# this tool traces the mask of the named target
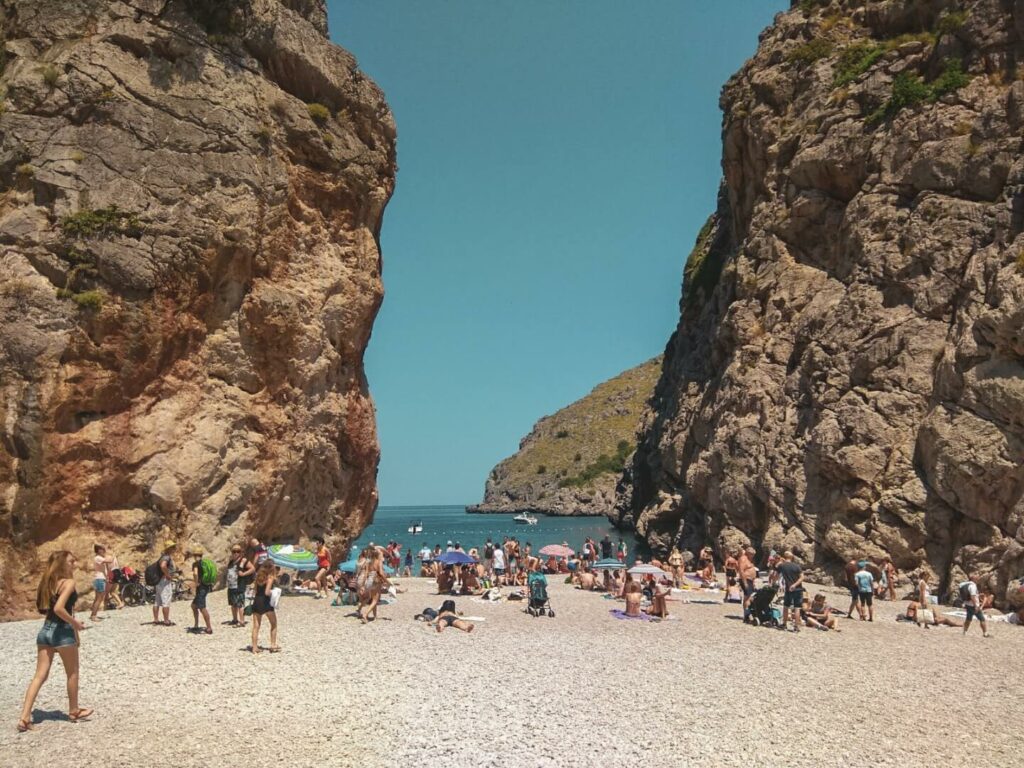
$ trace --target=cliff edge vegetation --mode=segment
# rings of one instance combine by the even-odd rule
[[[483,503],[467,508],[472,512],[535,512],[553,515],[601,515],[610,512],[615,498],[615,486],[633,449],[638,422],[660,372],[661,357],[651,360],[597,386],[590,394],[550,416],[542,418],[521,442],[519,451],[496,466],[487,480]]]

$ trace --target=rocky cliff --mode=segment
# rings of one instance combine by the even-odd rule
[[[585,397],[550,416],[542,418],[521,442],[519,451],[496,466],[486,481],[484,503],[468,507],[469,512],[492,513],[532,512],[553,515],[606,515],[614,509],[615,489],[627,458],[633,451],[637,425],[658,378],[662,362],[659,357],[627,371],[597,387]]]
[[[890,555],[901,570],[925,566],[946,585],[975,569],[1000,596],[1024,564],[1024,109],[1024,7],[1020,0],[804,1],[778,16],[753,57],[723,89],[724,180],[717,210],[702,231],[686,267],[679,327],[667,346],[664,367],[615,516],[662,552],[676,539],[690,547],[709,541],[792,548],[821,575],[836,574],[842,561],[861,554]]]
[[[375,509],[378,444],[362,359],[382,294],[378,234],[395,175],[395,126],[381,93],[357,68],[353,57],[327,40],[325,0],[0,0],[3,43],[0,127],[0,612],[24,606],[40,561],[58,547],[90,556],[93,541],[107,542],[125,563],[143,564],[164,536],[201,545],[216,555],[247,533],[275,539],[326,533],[332,544],[342,545],[367,523]]]

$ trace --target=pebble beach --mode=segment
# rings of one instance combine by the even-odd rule
[[[90,722],[67,721],[63,671],[57,663],[36,704],[37,731],[19,735],[14,728],[21,699],[34,670],[36,620],[0,624],[0,711],[6,713],[0,732],[0,766],[24,768],[54,761],[76,765],[305,767],[453,765],[478,766],[937,766],[951,765],[1020,766],[1024,757],[1016,715],[1024,688],[1022,665],[1010,662],[1024,653],[1024,628],[994,622],[992,639],[946,627],[923,629],[893,620],[906,603],[877,603],[875,623],[842,620],[840,633],[803,630],[800,634],[743,625],[738,605],[669,602],[668,621],[615,620],[608,612],[620,604],[557,582],[549,588],[556,617],[529,617],[518,602],[485,603],[459,597],[457,607],[468,616],[482,617],[472,635],[449,629],[440,634],[412,617],[424,607],[440,605],[431,580],[402,578],[398,602],[381,607],[378,620],[363,627],[351,609],[304,597],[285,597],[279,609],[281,654],[247,652],[249,631],[220,625],[229,615],[223,590],[210,596],[214,635],[191,635],[188,603],[174,603],[175,627],[151,627],[148,607],[109,611],[106,620],[82,633],[81,701],[97,711]],[[828,589],[830,603],[846,610],[846,592]]]

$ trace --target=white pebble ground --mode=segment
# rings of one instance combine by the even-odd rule
[[[462,597],[458,610],[486,618],[470,636],[451,629],[440,635],[412,618],[421,608],[441,603],[427,580],[405,580],[398,604],[382,607],[379,620],[364,627],[345,609],[306,597],[286,597],[280,609],[282,654],[247,654],[248,631],[220,626],[228,616],[224,591],[212,594],[215,635],[194,637],[183,630],[192,618],[187,603],[174,604],[175,628],[148,626],[148,608],[117,611],[83,634],[81,702],[97,710],[92,722],[67,721],[63,671],[57,666],[36,703],[37,730],[24,735],[14,732],[21,700],[34,669],[36,621],[0,624],[0,766],[42,768],[47,765],[329,768],[353,766],[832,766],[1024,766],[1024,743],[1018,726],[1024,690],[1024,628],[994,623],[992,640],[950,628],[923,629],[893,621],[900,603],[881,603],[874,624],[843,620],[841,634],[805,630],[798,634],[742,625],[738,606],[669,603],[673,619],[659,623],[615,620],[608,610],[621,604],[559,584],[550,587],[556,618],[528,617],[520,603],[479,604]],[[830,600],[845,609],[845,593],[829,590]]]

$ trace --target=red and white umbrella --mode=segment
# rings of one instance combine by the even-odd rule
[[[566,546],[557,544],[553,544],[542,547],[539,551],[540,554],[546,556],[560,558],[568,558],[574,554],[574,550]]]

